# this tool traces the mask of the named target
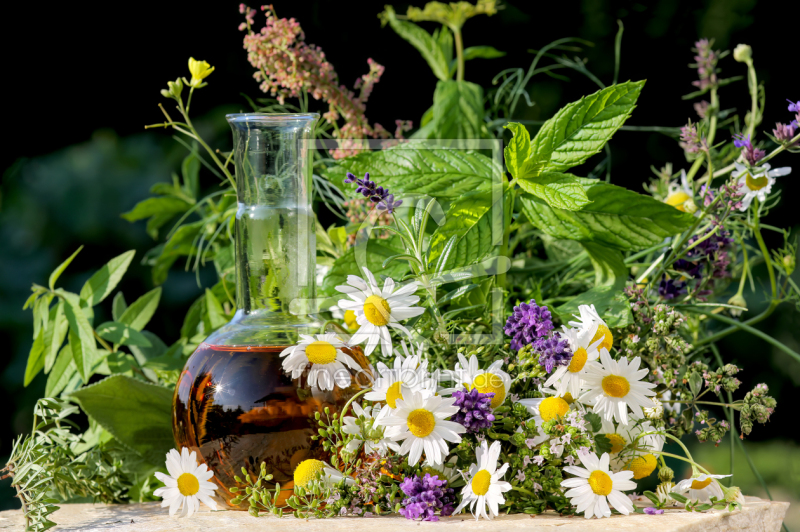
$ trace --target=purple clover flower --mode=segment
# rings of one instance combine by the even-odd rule
[[[394,195],[389,193],[389,190],[377,185],[369,179],[369,172],[365,173],[365,177],[362,179],[357,178],[354,174],[348,172],[344,184],[357,183],[357,187],[356,192],[361,194],[377,205],[378,209],[385,210],[391,214],[398,207],[402,204],[402,200],[394,201]]]
[[[490,427],[495,418],[492,412],[491,403],[495,393],[480,393],[476,388],[468,392],[464,391],[454,391],[452,396],[456,398],[454,405],[460,409],[450,420],[460,424],[466,428],[468,433],[475,433]]]
[[[660,515],[664,513],[664,509],[657,509],[654,507],[648,507],[643,509],[644,513],[648,515]]]
[[[406,477],[400,485],[401,489],[406,496],[402,503],[403,507],[398,512],[408,519],[416,519],[421,518],[426,521],[438,521],[437,510],[439,510],[441,516],[450,516],[455,508],[455,493],[453,489],[446,487],[447,481],[426,473],[423,479],[416,475],[412,477]]]
[[[569,344],[567,340],[562,338],[558,333],[554,333],[551,337],[538,339],[534,344],[533,350],[540,355],[539,360],[539,364],[544,367],[547,373],[552,373],[556,366],[565,366],[569,364],[572,358],[573,354],[569,348]]]
[[[738,148],[743,148],[742,152],[743,156],[750,166],[754,166],[766,155],[766,151],[754,147],[751,142],[749,135],[739,134],[734,136],[734,146]]]
[[[686,287],[686,282],[682,281],[676,281],[673,279],[666,279],[666,275],[662,275],[662,279],[659,283],[658,292],[659,295],[666,300],[671,300],[678,296],[687,292]]]
[[[533,298],[529,303],[523,303],[513,308],[512,314],[507,320],[504,330],[505,334],[513,338],[509,346],[516,351],[523,347],[532,343],[538,338],[544,337],[553,329],[552,316],[547,306],[538,306]]]

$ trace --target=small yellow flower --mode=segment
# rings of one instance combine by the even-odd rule
[[[211,67],[209,63],[205,61],[199,61],[190,57],[188,63],[189,69],[192,76],[190,84],[192,87],[197,88],[202,85],[202,80],[209,76],[215,69],[215,67]]]

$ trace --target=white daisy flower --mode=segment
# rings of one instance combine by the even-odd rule
[[[565,416],[570,411],[570,403],[563,397],[559,397],[554,393],[548,397],[523,399],[517,401],[521,404],[531,413],[536,424],[537,434],[533,439],[532,446],[537,446],[550,438],[550,436],[544,433],[542,426],[543,422]],[[555,390],[542,389],[542,393],[555,392]],[[517,432],[521,431],[520,427]]]
[[[568,342],[573,355],[569,366],[559,366],[545,382],[545,386],[554,386],[558,394],[563,396],[568,392],[573,399],[579,397],[581,389],[583,376],[587,368],[587,364],[590,365],[599,358],[598,348],[603,341],[601,337],[592,342],[591,341],[593,335],[590,330],[579,328],[571,328],[563,327],[563,336]]]
[[[497,469],[501,446],[500,441],[494,441],[490,448],[484,439],[476,450],[476,463],[471,465],[465,478],[467,482],[461,492],[462,500],[452,514],[459,514],[467,505],[477,521],[481,515],[487,519],[491,519],[499,514],[499,505],[504,504],[505,500],[503,493],[509,491],[512,487],[510,483],[501,480],[509,467],[508,463]],[[489,510],[487,515],[487,505]]]
[[[199,510],[199,502],[201,501],[213,510],[217,509],[216,503],[212,498],[218,486],[208,481],[214,476],[204,463],[197,465],[196,453],[184,447],[180,453],[173,448],[166,456],[166,466],[169,476],[159,472],[155,473],[156,478],[166,485],[155,490],[153,495],[163,497],[161,508],[169,506],[169,516],[173,515],[182,508],[180,517],[189,517]]]
[[[741,204],[740,211],[746,211],[754,198],[757,198],[763,203],[770,192],[775,181],[775,178],[787,175],[791,173],[791,167],[777,168],[771,171],[769,163],[756,168],[751,169],[736,161],[733,176],[742,187],[739,191],[744,194],[741,200]]]
[[[595,453],[579,453],[581,463],[586,467],[570,466],[563,467],[565,471],[577,476],[561,481],[561,487],[570,488],[565,494],[573,505],[577,506],[576,511],[584,513],[585,518],[598,517],[611,517],[611,512],[609,504],[621,513],[627,515],[634,511],[631,500],[622,492],[636,488],[636,483],[630,480],[633,475],[632,471],[625,471],[614,473],[609,471],[610,456],[605,452],[599,459]]]
[[[600,358],[602,365],[593,365],[589,367],[583,378],[585,391],[581,396],[579,400],[584,403],[593,405],[593,411],[609,420],[613,418],[619,423],[628,425],[628,407],[640,418],[643,417],[642,407],[653,408],[654,404],[647,396],[655,395],[651,388],[657,387],[655,383],[641,381],[649,372],[647,368],[639,370],[641,359],[637,356],[630,362],[624,357],[617,361],[613,360],[606,349],[602,348],[600,352]]]
[[[399,451],[400,445],[383,436],[385,430],[381,427],[376,427],[374,423],[381,410],[380,406],[374,405],[370,408],[364,409],[358,403],[353,403],[352,408],[357,417],[347,416],[342,417],[343,424],[341,432],[357,436],[345,446],[345,451],[349,453],[355,453],[363,446],[366,454],[376,453],[383,457],[389,450]]]
[[[451,393],[456,390],[468,390],[477,389],[479,393],[495,393],[490,406],[495,409],[502,405],[505,400],[511,385],[511,376],[500,369],[503,365],[503,360],[497,360],[484,370],[480,370],[477,355],[472,355],[468,362],[465,356],[459,353],[458,358],[459,362],[455,365],[455,370],[450,372],[456,387],[442,390],[444,394]]]
[[[688,182],[685,170],[681,170],[680,184],[672,181],[669,185],[667,196],[663,202],[683,212],[692,213],[698,210],[693,200],[693,192]]]
[[[620,424],[615,425],[612,421],[603,419],[603,425],[599,434],[604,434],[612,445],[609,453],[611,460],[611,467],[613,471],[628,470],[634,472],[634,479],[641,479],[650,475],[657,468],[657,457],[651,451],[661,451],[666,441],[666,436],[659,434],[649,421],[638,418],[632,413],[629,418],[630,423],[626,425]],[[638,449],[634,450],[632,445],[634,441]]]
[[[718,500],[724,500],[725,496],[720,485],[716,479],[726,478],[732,475],[719,475],[695,474],[692,478],[681,480],[675,487],[675,492],[681,494],[686,493],[686,497],[693,501],[710,502],[710,497],[714,497]]]
[[[366,341],[365,355],[371,354],[380,342],[383,355],[388,357],[392,352],[392,346],[389,327],[397,329],[410,336],[408,329],[398,323],[398,320],[405,320],[422,314],[425,309],[415,306],[420,297],[413,295],[418,286],[416,282],[410,282],[395,290],[395,283],[391,278],[387,278],[382,291],[378,286],[372,273],[364,266],[366,280],[354,275],[348,276],[347,285],[340,285],[335,288],[350,298],[338,300],[338,307],[346,311],[351,310],[355,312],[356,321],[359,326],[358,331],[351,337],[350,342],[357,345]]]
[[[462,437],[458,435],[467,431],[463,425],[445,419],[458,412],[458,407],[452,406],[456,398],[445,398],[441,396],[427,396],[422,393],[409,390],[405,398],[396,400],[396,407],[387,415],[377,420],[376,424],[388,427],[384,433],[395,442],[404,440],[398,453],[402,455],[409,454],[408,463],[412,466],[418,463],[423,451],[431,465],[440,465],[448,453],[448,446],[445,442],[459,443]]]
[[[592,345],[598,340],[602,340],[597,349],[603,348],[610,350],[613,343],[613,336],[606,322],[600,317],[593,304],[591,305],[579,305],[579,309],[580,317],[574,316],[579,320],[567,322],[569,326],[582,329],[588,333],[590,337],[589,344]]]
[[[309,366],[308,382],[312,388],[319,388],[323,390],[333,390],[336,383],[345,388],[351,381],[351,375],[345,366],[357,371],[363,370],[350,355],[346,354],[340,349],[346,345],[339,339],[335,333],[313,335],[300,334],[301,339],[298,344],[285,349],[280,353],[280,357],[285,358],[282,363],[283,369],[295,379],[299,378]]]
[[[293,477],[294,485],[305,488],[312,481],[318,478],[318,473],[320,479],[328,485],[335,485],[339,483],[344,479],[346,484],[349,486],[355,485],[355,480],[336,469],[326,462],[314,459],[308,459],[299,463],[295,469]]]
[[[392,409],[396,408],[396,401],[403,398],[404,391],[423,392],[427,395],[434,395],[436,391],[436,382],[430,378],[427,370],[428,362],[415,354],[406,358],[397,354],[391,368],[382,362],[377,362],[376,371],[378,376],[373,383],[372,390],[364,395],[365,399],[375,402],[385,402],[384,406],[379,417],[389,414]]]

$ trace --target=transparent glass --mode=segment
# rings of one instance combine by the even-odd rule
[[[318,114],[253,114],[235,114],[227,117],[233,131],[238,204],[235,229],[237,311],[230,322],[209,336],[189,358],[176,386],[173,403],[173,429],[177,446],[195,450],[215,473],[214,480],[220,487],[216,493],[229,503],[234,495],[229,491],[243,467],[255,474],[263,461],[283,490],[283,499],[291,495],[293,471],[298,463],[318,453],[312,443],[314,413],[327,407],[336,412],[360,388],[353,375],[349,387],[323,391],[309,387],[305,373],[295,380],[281,368],[280,351],[297,342],[300,334],[319,333],[320,323],[304,309],[303,301],[314,299],[316,258],[315,221],[312,206],[311,142]],[[367,370],[368,363],[360,349],[347,352]]]

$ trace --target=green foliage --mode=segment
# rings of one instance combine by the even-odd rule
[[[439,139],[480,139],[489,137],[484,120],[483,90],[479,85],[464,81],[447,80],[438,82],[434,93],[433,108],[433,119],[429,127],[431,133],[428,138]]]
[[[334,286],[346,284],[347,275],[354,275],[363,276],[364,274],[360,267],[366,266],[379,280],[381,275],[385,275],[397,279],[403,278],[409,269],[407,263],[400,261],[392,261],[384,267],[384,260],[399,254],[403,250],[378,242],[370,242],[360,264],[359,262],[356,247],[352,247],[339,258],[335,260],[330,271],[326,276],[320,291],[323,295],[332,296],[337,293]]]
[[[452,57],[452,39],[449,49],[441,45],[442,38],[438,35],[432,35],[418,25],[408,21],[398,19],[392,6],[386,6],[384,11],[381,15],[382,25],[388,24],[397,34],[417,49],[426,61],[437,78],[444,81],[451,78],[448,55]]]
[[[122,375],[113,375],[97,383],[85,387],[71,394],[70,398],[76,401],[90,418],[110,433],[121,444],[140,455],[147,461],[154,464],[160,463],[166,454],[174,445],[171,422],[173,390]]]
[[[596,243],[622,250],[642,249],[662,242],[664,238],[674,235],[690,227],[694,221],[693,217],[650,197],[613,185],[594,180],[578,178],[590,203],[576,212],[549,206],[543,199],[527,195],[521,197],[523,211],[529,220],[542,231],[557,238]]]
[[[131,250],[112,259],[86,281],[80,292],[80,299],[86,302],[89,307],[93,307],[103,301],[115,288],[127,270],[135,254],[135,250]]]

